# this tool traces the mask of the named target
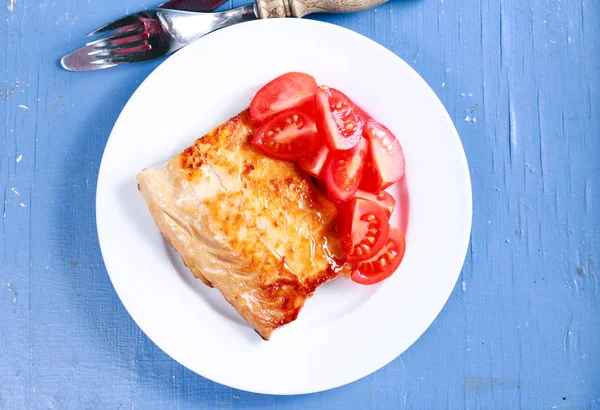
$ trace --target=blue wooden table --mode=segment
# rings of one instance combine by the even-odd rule
[[[600,115],[600,3],[596,0],[396,0],[370,11],[350,15],[317,17],[357,31],[388,47],[415,68],[435,90],[454,120],[465,147],[473,181],[474,215],[471,244],[460,278],[446,306],[429,330],[403,355],[378,372],[348,386],[319,394],[291,397],[260,396],[218,385],[183,368],[148,340],[128,315],[112,288],[99,252],[94,213],[95,186],[103,149],[112,126],[131,93],[159,63],[154,62],[89,74],[73,74],[60,69],[57,62],[64,53],[82,44],[84,33],[120,15],[154,5],[142,0],[0,0],[0,26],[0,230],[0,409],[134,409],[290,408],[295,409],[480,409],[600,409]]]

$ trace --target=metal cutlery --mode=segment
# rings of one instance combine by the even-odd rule
[[[169,55],[195,40],[211,32],[234,24],[257,19],[293,17],[300,18],[309,14],[321,12],[343,13],[364,10],[386,2],[388,0],[256,0],[256,3],[220,12],[195,12],[165,8],[164,4],[158,8],[129,15],[103,26],[89,34],[88,36],[107,33],[104,37],[88,43],[82,48],[64,57],[60,62],[65,69],[73,71],[92,71],[112,67],[117,65],[150,60]],[[205,5],[220,5],[219,0],[200,0]],[[169,6],[174,3],[191,2],[191,0],[174,0],[165,5]]]
[[[112,30],[113,44],[124,43],[141,39],[159,30],[162,30],[160,21],[152,19],[148,12],[140,12],[131,14],[118,19],[95,30],[85,37],[88,37]],[[82,48],[66,56],[61,59],[61,64],[65,69],[73,71],[91,71],[111,67],[117,64],[101,64],[93,63],[99,60],[97,56],[99,49],[92,41]],[[198,12],[209,12],[214,10],[226,2],[228,0],[171,0],[158,6],[160,9],[173,9]],[[125,35],[121,40],[118,35]]]
[[[212,11],[216,9],[226,2],[228,0],[171,0],[157,7],[161,8],[174,9],[178,10],[198,12],[208,12]]]

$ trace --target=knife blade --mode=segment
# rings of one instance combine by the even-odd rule
[[[184,11],[207,12],[215,10],[226,2],[228,0],[171,0],[167,2],[162,4],[158,7],[162,8],[182,10]]]

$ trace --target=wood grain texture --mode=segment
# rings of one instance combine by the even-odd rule
[[[295,17],[300,18],[310,14],[327,12],[332,13],[346,13],[366,10],[382,4],[389,0],[256,0],[256,2],[260,18],[272,18]]]
[[[249,394],[210,382],[177,364],[150,342],[128,316],[111,286],[99,252],[94,217],[94,196],[99,164],[106,140],[120,111],[137,86],[159,62],[154,62],[87,74],[67,73],[56,64],[61,55],[79,45],[89,30],[126,13],[152,5],[142,0],[0,0],[0,193],[0,380],[0,408],[5,409],[140,409],[518,409],[600,409],[600,285],[598,275],[600,195],[600,2],[587,0],[499,0],[397,0],[358,14],[318,15],[318,19],[338,24],[366,35],[395,52],[417,70],[433,88],[453,118],[466,150],[473,182],[474,214],[471,246],[460,279],[442,313],[422,337],[399,358],[372,375],[350,385],[324,393],[295,397],[280,397]]]

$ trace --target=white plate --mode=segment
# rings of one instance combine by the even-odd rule
[[[433,321],[451,293],[461,269],[468,244],[472,212],[470,181],[466,159],[457,133],[441,102],[415,71],[388,50],[361,35],[336,26],[310,20],[278,19],[240,24],[208,35],[169,58],[148,77],[125,106],[109,138],[101,165],[97,191],[97,225],[102,254],[113,285],[129,313],[149,338],[174,359],[198,374],[223,384],[247,391],[275,394],[297,394],[321,391],[349,383],[374,372],[397,357],[419,337]],[[162,238],[136,188],[135,175],[144,168],[166,161],[213,127],[241,111],[262,84],[287,71],[303,71],[314,75],[317,81],[341,89],[397,135],[405,151],[407,163],[406,176],[410,194],[410,214],[406,256],[399,270],[383,284],[371,287],[356,285],[344,277],[324,285],[307,303],[297,321],[276,331],[270,341],[264,342],[237,314],[218,292],[195,280]]]

